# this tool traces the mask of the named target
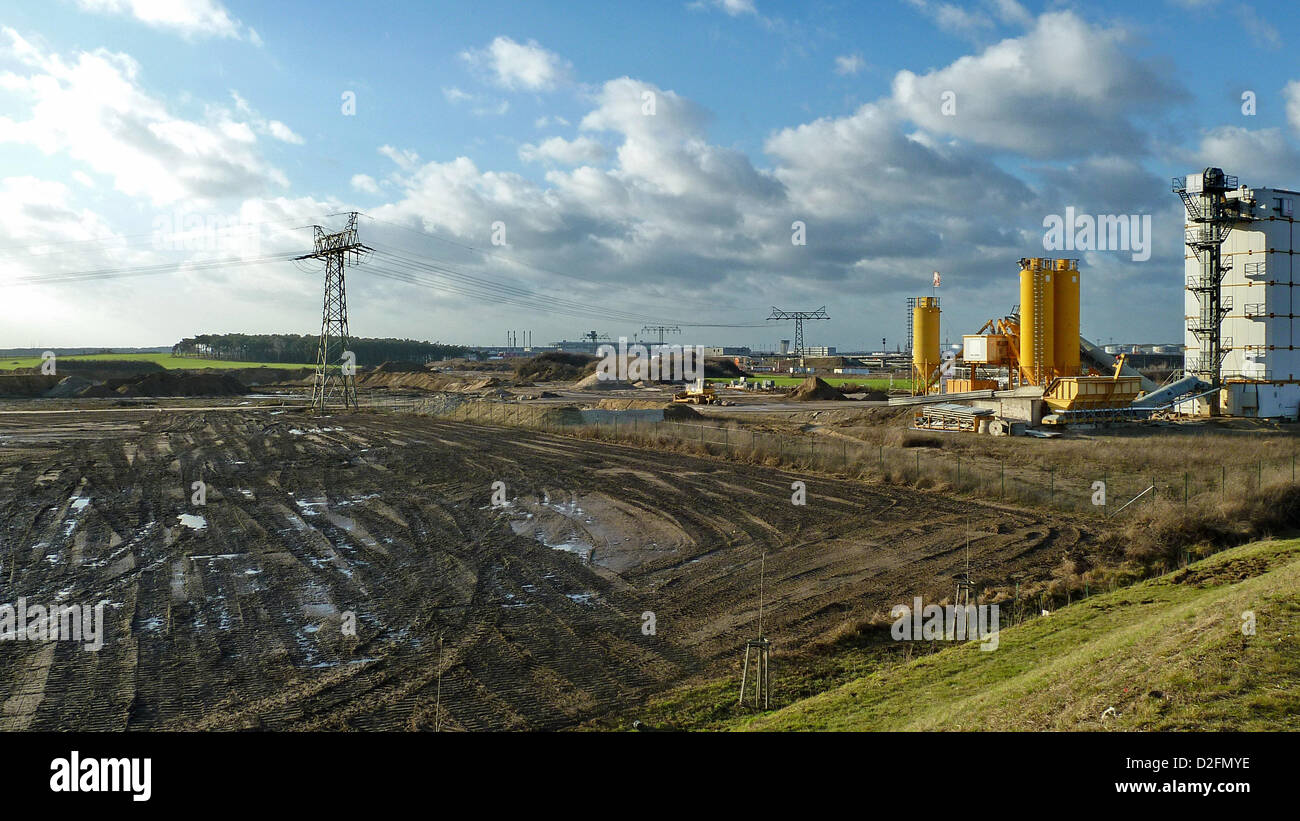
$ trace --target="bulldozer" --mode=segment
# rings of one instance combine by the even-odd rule
[[[710,384],[706,383],[703,377],[699,377],[693,384],[682,391],[675,393],[672,398],[672,403],[703,405],[721,405],[725,402],[716,395],[714,387]]]

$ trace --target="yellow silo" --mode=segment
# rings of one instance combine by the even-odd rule
[[[1054,353],[1056,376],[1077,376],[1080,372],[1080,283],[1076,260],[1058,258],[1055,262],[1054,303]]]
[[[1051,377],[1054,365],[1054,292],[1052,260],[1035,258],[1021,260],[1020,283],[1020,363],[1023,377],[1029,384],[1045,384]]]
[[[924,392],[930,375],[941,362],[940,337],[940,312],[938,297],[917,297],[913,310],[913,333],[912,346],[914,393]]]

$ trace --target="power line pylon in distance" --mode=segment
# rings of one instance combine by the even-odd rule
[[[653,325],[646,325],[641,330],[642,333],[658,333],[660,347],[664,344],[664,339],[665,333],[680,333],[680,328],[677,326]]]
[[[829,320],[825,306],[815,311],[788,311],[774,307],[772,309],[772,313],[766,320],[786,321],[791,320],[795,321],[796,327],[794,356],[803,356],[805,351],[803,327],[803,320]]]
[[[359,242],[356,225],[357,212],[350,212],[346,227],[338,233],[326,233],[320,225],[313,226],[315,252],[295,258],[300,260],[317,259],[325,262],[325,273],[321,328],[316,367],[313,380],[312,405],[313,413],[325,414],[333,404],[340,403],[346,409],[357,409],[355,381],[355,356],[347,349],[350,343],[345,286],[345,271],[348,264],[357,265],[372,249]]]

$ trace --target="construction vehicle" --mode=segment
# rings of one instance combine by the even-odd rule
[[[721,405],[725,402],[717,395],[713,385],[705,382],[704,377],[699,377],[690,387],[673,395],[672,402],[682,404],[711,405]]]

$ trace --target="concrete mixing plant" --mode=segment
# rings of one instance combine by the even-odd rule
[[[1076,425],[1119,420],[1140,420],[1171,409],[1176,401],[1208,386],[1197,377],[1178,380],[1164,389],[1080,336],[1080,273],[1076,259],[1026,258],[1019,260],[1019,308],[1016,314],[988,321],[977,333],[964,336],[960,352],[941,362],[938,301],[933,297],[919,297],[908,300],[912,340],[913,396],[890,403],[918,405],[914,426],[929,429],[1010,432],[1036,425]]]

